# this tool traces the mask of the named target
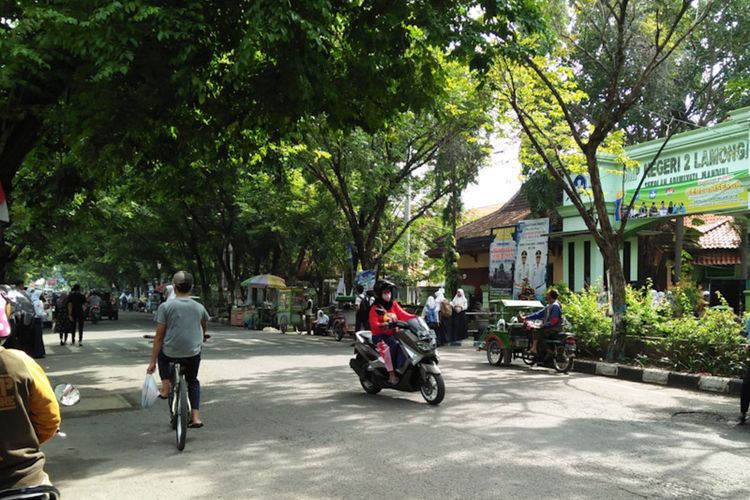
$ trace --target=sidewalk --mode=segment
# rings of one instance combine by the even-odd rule
[[[670,387],[739,396],[741,391],[742,379],[676,372],[653,368],[644,368],[628,365],[599,361],[576,359],[572,371],[585,374],[609,377],[635,382],[661,385]],[[444,351],[453,350],[476,351],[477,349],[470,340],[464,340],[457,346],[448,345],[440,348]],[[337,342],[336,337],[318,336],[309,336],[304,332],[299,334],[294,331],[285,333],[288,335],[314,338],[319,340]],[[278,330],[273,330],[266,328],[265,332],[279,334]],[[345,337],[341,342],[352,342],[351,338]]]
[[[582,359],[576,359],[573,366],[572,372],[616,378],[633,382],[654,384],[677,388],[694,390],[739,396],[743,379],[677,372],[655,368],[646,368],[629,365]],[[450,347],[454,349],[471,350],[478,349],[469,341],[464,341],[460,347]]]

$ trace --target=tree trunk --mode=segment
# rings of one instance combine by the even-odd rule
[[[624,316],[626,309],[626,284],[623,267],[620,258],[618,245],[609,243],[601,248],[603,254],[605,267],[608,271],[609,277],[608,284],[611,297],[612,315],[612,328],[610,341],[607,353],[607,361],[618,361],[624,359],[624,349],[625,333]]]

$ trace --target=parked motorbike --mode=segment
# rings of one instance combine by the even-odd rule
[[[101,318],[102,316],[101,306],[99,305],[95,304],[90,306],[89,311],[89,318],[91,319],[92,323],[96,324]]]
[[[363,389],[370,394],[377,394],[383,389],[392,389],[408,392],[420,391],[426,402],[432,405],[438,405],[445,397],[445,386],[438,364],[439,359],[435,334],[419,316],[405,322],[397,320],[395,336],[405,356],[405,360],[400,367],[394,367],[399,380],[398,385],[392,386],[387,383],[388,376],[383,359],[378,353],[377,347],[372,340],[372,332],[365,330],[355,332],[354,357],[350,361],[350,366],[359,377]]]
[[[31,499],[38,500],[59,500],[61,497],[59,490],[53,485],[38,485],[36,486],[10,489],[0,491],[0,499],[5,500],[27,500]],[[70,384],[58,384],[54,390],[56,397],[61,405],[66,406],[72,406],[76,404],[80,401],[80,392],[76,387]],[[65,438],[66,434],[58,429],[57,437]]]
[[[565,331],[553,334],[547,338],[539,340],[537,348],[538,352],[536,356],[530,353],[527,349],[522,353],[521,357],[524,363],[531,366],[535,365],[550,365],[556,371],[562,373],[567,373],[573,366],[577,347],[574,334],[569,332]],[[540,327],[540,322],[525,321],[526,326],[529,333],[529,340],[533,330]]]

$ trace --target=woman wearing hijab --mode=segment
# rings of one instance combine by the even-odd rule
[[[439,330],[437,333],[438,341],[438,345],[441,346],[452,341],[452,323],[451,319],[453,310],[451,304],[445,297],[444,288],[441,287],[435,294],[435,298],[439,311]]]
[[[375,301],[369,312],[369,324],[373,335],[372,339],[383,359],[389,375],[388,385],[398,385],[398,379],[394,369],[400,367],[405,359],[397,341],[393,336],[396,328],[391,324],[395,321],[407,321],[417,316],[404,311],[401,307],[392,297],[396,286],[389,281],[381,280],[376,283],[374,288],[375,296]]]
[[[434,326],[438,324],[438,307],[434,297],[433,296],[429,296],[423,310],[423,316],[426,322],[430,328],[434,329]]]
[[[29,288],[28,292],[34,309],[34,316],[32,324],[32,336],[29,354],[35,359],[44,358],[46,354],[43,338],[43,323],[45,314],[44,303],[44,298],[40,290]]]
[[[452,341],[455,343],[465,339],[468,337],[466,317],[466,310],[468,307],[468,302],[462,289],[458,289],[451,303],[453,308],[452,321]]]
[[[72,337],[74,335],[72,322],[69,319],[67,309],[68,294],[64,291],[58,298],[55,305],[55,332],[59,333],[60,345],[62,346],[66,344],[68,335],[70,333]]]

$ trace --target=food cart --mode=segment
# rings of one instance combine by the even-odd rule
[[[284,278],[269,274],[262,274],[247,279],[241,282],[242,286],[249,288],[245,304],[248,313],[244,318],[244,322],[249,328],[260,329],[267,327],[274,327],[284,332],[290,323],[290,310],[291,302]]]
[[[356,323],[356,315],[357,311],[355,306],[356,296],[352,295],[338,295],[335,297],[336,307],[333,317],[333,333],[338,341],[341,341],[346,334],[354,335]]]

